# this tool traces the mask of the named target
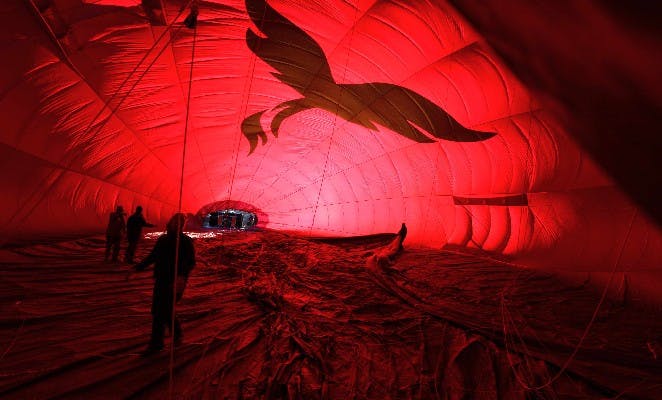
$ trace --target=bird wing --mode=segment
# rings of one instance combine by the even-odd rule
[[[308,104],[307,106],[305,99],[294,99],[296,100],[289,101],[282,103],[273,109],[278,110],[271,123],[271,130],[274,136],[278,138],[278,132],[283,121],[287,118],[302,111],[312,108]]]
[[[274,76],[283,82],[303,93],[313,79],[320,78],[333,82],[329,64],[323,51],[316,41],[303,30],[279,13],[264,0],[246,0],[246,6],[249,18],[264,36],[264,38],[250,28],[246,32],[247,45],[258,57],[278,71]]]

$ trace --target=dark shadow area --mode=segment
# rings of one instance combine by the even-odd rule
[[[528,201],[526,193],[503,196],[496,195],[488,197],[483,197],[475,196],[471,197],[453,196],[453,201],[455,205],[481,205],[504,206],[528,206]]]
[[[174,393],[181,398],[233,399],[460,398],[521,400],[554,398],[571,399],[659,399],[662,394],[661,342],[662,320],[658,310],[600,300],[599,294],[580,285],[567,285],[550,274],[516,268],[466,253],[434,250],[399,250],[399,235],[337,240],[332,244],[267,230],[214,238],[197,238],[195,244],[198,262],[177,310],[186,337],[174,354]],[[3,282],[0,293],[4,306],[0,328],[3,350],[0,368],[0,397],[8,399],[41,398],[116,398],[161,399],[168,395],[169,350],[145,358],[140,354],[149,338],[152,279],[147,273],[126,282],[127,266],[100,263],[105,249],[102,237],[1,251]],[[136,257],[143,257],[153,243],[148,241]],[[586,327],[598,305],[597,317],[587,332]]]
[[[393,239],[397,234],[392,233],[382,233],[378,234],[350,237],[311,237],[307,239],[311,241],[323,243],[331,245],[334,245],[345,248],[350,248],[362,246],[366,246],[370,247],[375,246],[381,246],[386,242]]]
[[[607,1],[594,3],[513,1],[487,4],[476,0],[452,0],[453,5],[477,30],[499,54],[518,78],[531,90],[542,94],[543,106],[558,115],[573,138],[615,179],[619,186],[637,202],[660,224],[662,220],[662,208],[658,205],[662,195],[662,178],[660,160],[662,149],[661,123],[662,107],[662,35],[658,17],[662,8],[661,3],[641,0],[630,2]]]

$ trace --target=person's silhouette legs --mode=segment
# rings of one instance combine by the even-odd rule
[[[126,251],[125,260],[128,263],[133,263],[133,260],[137,246],[138,241],[129,241],[128,244]]]
[[[113,243],[112,260],[113,262],[117,262],[119,258],[120,248],[120,240],[117,240],[117,241]]]
[[[104,261],[108,261],[110,256],[112,245],[111,239],[109,238],[107,238],[106,245],[106,249],[105,254]]]
[[[117,238],[115,237],[107,237],[105,257],[103,258],[107,262],[112,252],[112,261],[117,262],[119,257],[121,236]]]

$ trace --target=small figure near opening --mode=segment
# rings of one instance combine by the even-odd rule
[[[166,228],[166,234],[160,236],[150,254],[141,262],[134,266],[136,271],[144,271],[149,265],[154,264],[154,281],[152,311],[153,320],[151,338],[146,354],[152,353],[161,350],[164,345],[164,331],[166,326],[170,327],[174,322],[173,340],[175,345],[181,343],[182,337],[181,326],[175,314],[173,307],[175,302],[181,299],[190,273],[195,265],[195,252],[192,238],[182,233],[187,217],[183,214],[177,213],[169,221]],[[175,282],[175,258],[177,258],[177,279]],[[175,295],[175,284],[177,290]]]
[[[143,207],[137,205],[135,213],[128,218],[126,226],[128,245],[126,251],[125,258],[125,262],[129,263],[133,263],[133,259],[136,251],[137,245],[141,238],[143,227],[154,227],[155,225],[147,222],[142,214]]]
[[[209,226],[212,227],[217,227],[219,222],[219,212],[215,211],[209,214]]]
[[[123,235],[126,230],[126,223],[124,218],[126,214],[124,211],[122,206],[117,206],[115,211],[110,214],[109,220],[106,232],[106,250],[104,259],[107,263],[112,251],[112,262],[117,262],[120,250],[120,243]]]
[[[402,223],[401,228],[397,234],[397,240],[399,244],[398,249],[398,251],[402,251],[403,247],[402,243],[403,243],[407,235],[407,228],[405,224],[406,223]]]

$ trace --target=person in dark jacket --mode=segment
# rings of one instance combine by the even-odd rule
[[[195,251],[192,239],[183,233],[183,228],[187,218],[184,214],[177,213],[169,221],[166,228],[166,234],[160,236],[150,254],[142,261],[134,266],[135,271],[144,271],[149,265],[154,264],[154,283],[152,307],[151,311],[153,318],[151,338],[146,354],[161,350],[163,346],[165,327],[174,324],[173,340],[175,344],[181,343],[182,334],[181,326],[175,314],[173,306],[182,296],[189,275],[195,265]],[[177,257],[177,267],[175,271],[175,261]],[[177,290],[175,295],[175,286]]]
[[[122,206],[117,206],[115,211],[111,213],[107,227],[106,234],[106,251],[104,260],[108,261],[112,249],[112,261],[117,263],[120,250],[120,243],[123,235],[126,229],[126,223],[124,218],[126,214],[124,211]]]
[[[138,243],[141,237],[143,227],[154,227],[154,225],[147,222],[142,214],[142,207],[137,205],[135,213],[130,216],[127,221],[126,228],[128,244],[125,256],[125,262],[129,263],[133,263],[133,260]]]

